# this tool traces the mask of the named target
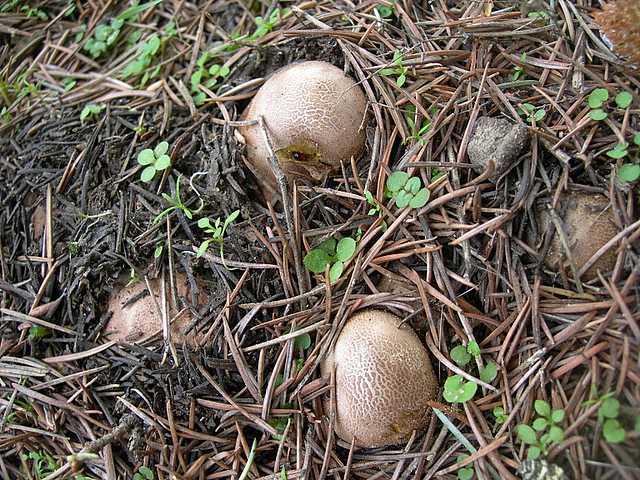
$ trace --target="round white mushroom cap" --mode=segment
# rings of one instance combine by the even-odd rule
[[[348,444],[355,439],[355,445],[370,448],[400,443],[408,439],[414,430],[420,431],[426,428],[430,415],[429,402],[436,399],[438,385],[427,351],[413,330],[394,315],[382,310],[368,309],[356,313],[347,322],[336,342],[335,347],[321,365],[323,376],[329,376],[335,367],[335,395],[337,412],[335,426],[335,433]],[[330,406],[327,400],[327,411]]]
[[[364,149],[365,137],[363,125],[366,109],[366,98],[361,88],[340,69],[329,63],[321,61],[307,61],[289,65],[277,71],[264,83],[243,113],[242,120],[257,120],[262,115],[269,132],[273,148],[284,174],[288,179],[299,178],[318,180],[339,167],[341,162],[349,163],[351,156],[358,157]],[[257,124],[238,128],[246,143],[246,161],[265,191],[272,194],[277,191],[276,180],[270,165],[269,152],[261,129]]]

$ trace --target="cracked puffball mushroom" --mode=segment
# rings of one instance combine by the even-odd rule
[[[120,279],[119,285],[113,290],[108,303],[108,310],[111,316],[104,329],[104,333],[107,339],[122,342],[132,343],[158,333],[162,336],[163,325],[161,311],[161,283],[158,278],[149,281],[153,296],[149,294],[145,281],[139,281],[130,285],[121,286],[124,279]],[[192,317],[187,310],[182,312],[171,324],[172,341],[176,346],[184,343],[191,347],[197,347],[197,337],[194,332],[185,336],[181,331],[192,321]],[[190,288],[186,274],[176,273],[175,280],[178,295],[190,299]],[[167,296],[169,309],[167,313],[170,321],[177,315],[178,311],[173,303],[167,279]],[[198,297],[198,303],[205,304],[206,299],[202,293]]]
[[[342,162],[349,163],[352,156],[356,158],[362,153],[365,143],[364,121],[366,109],[366,98],[360,87],[340,69],[329,63],[321,61],[307,61],[287,66],[277,71],[263,84],[242,115],[242,120],[249,121],[263,119],[275,154],[284,175],[290,181],[295,178],[319,180],[339,167]],[[270,200],[279,195],[276,178],[272,170],[269,150],[263,130],[258,123],[237,129],[246,143],[246,163],[256,176],[266,198]]]
[[[543,231],[550,229],[550,233],[553,237],[548,253],[545,257],[545,263],[548,267],[557,271],[561,269],[571,272],[567,255],[567,246],[577,269],[581,270],[596,252],[614,237],[619,230],[614,221],[614,215],[608,198],[604,195],[592,193],[572,192],[562,196],[559,203],[558,212],[558,220],[566,239],[566,247],[558,232],[550,211],[546,208],[538,213]],[[615,246],[608,250],[591,266],[581,275],[582,280],[591,280],[597,277],[597,272],[607,273],[614,268],[617,257]]]
[[[398,317],[388,312],[374,309],[367,309],[356,313],[347,321],[332,350],[321,364],[322,375],[328,379],[335,368],[335,433],[348,444],[354,441],[356,446],[368,448],[397,444],[407,440],[414,430],[423,431],[430,417],[430,407],[428,403],[436,399],[438,385],[427,351],[413,330]],[[327,413],[332,410],[328,396],[325,403]]]

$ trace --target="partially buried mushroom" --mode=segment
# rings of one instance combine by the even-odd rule
[[[154,296],[150,295],[145,282],[140,281],[128,286],[122,286],[114,290],[109,300],[108,307],[111,317],[104,329],[104,333],[109,340],[132,343],[159,332],[161,333],[163,328],[162,317],[159,310],[161,297],[161,283],[158,278],[149,281]],[[184,344],[193,347],[197,346],[197,339],[195,333],[184,335],[182,330],[192,321],[192,316],[188,310],[180,313],[171,325],[171,333],[174,344],[179,345]],[[176,288],[179,296],[189,298],[190,290],[186,274],[178,273],[175,277]],[[168,318],[171,320],[179,313],[171,299],[171,295],[167,287],[167,296],[169,303]],[[203,304],[207,301],[201,293],[198,299],[199,303]]]
[[[354,442],[356,446],[369,448],[396,444],[407,440],[414,430],[420,431],[425,428],[430,416],[429,402],[436,399],[438,385],[427,351],[413,330],[394,315],[383,310],[367,309],[356,313],[347,322],[337,340],[334,348],[323,362],[321,368],[323,376],[328,377],[335,368],[335,395],[336,403],[335,432],[343,440],[348,443]],[[327,398],[326,408],[331,409]]]
[[[549,227],[553,236],[548,254],[545,257],[545,264],[551,269],[563,269],[570,273],[569,258],[567,254],[567,246],[577,270],[582,269],[598,250],[613,238],[619,231],[615,223],[612,209],[609,200],[604,195],[591,193],[573,192],[562,196],[558,210],[560,214],[558,219],[567,243],[565,247],[549,210],[543,206],[539,211],[538,215],[543,231]],[[580,276],[584,280],[596,279],[598,271],[604,274],[613,269],[617,256],[615,246],[608,250],[590,267]]]
[[[319,180],[339,167],[341,162],[349,162],[351,157],[358,157],[364,149],[365,140],[364,123],[366,108],[366,98],[360,87],[340,69],[329,63],[321,61],[307,61],[287,66],[277,71],[264,83],[242,115],[242,120],[257,120],[262,116],[269,133],[275,155],[287,179],[300,178]],[[271,166],[269,150],[262,130],[258,124],[241,127],[239,131],[246,143],[246,162],[253,172],[268,199],[278,194],[277,182]]]

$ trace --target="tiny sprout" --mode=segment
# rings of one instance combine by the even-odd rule
[[[598,108],[598,109],[591,110],[589,114],[590,118],[595,121],[600,121],[605,120],[608,116],[608,114],[603,110]]]
[[[92,103],[88,103],[90,104],[85,105],[80,115],[80,119],[83,124],[87,120],[91,120],[98,116],[105,108],[105,105],[99,105]]]
[[[587,100],[588,104],[591,109],[598,109],[607,101],[609,97],[609,93],[606,89],[602,88],[596,88],[589,95]]]
[[[508,417],[503,407],[499,406],[496,406],[493,410],[492,412],[496,420],[496,424],[502,424],[506,421]]]
[[[139,467],[138,471],[134,474],[133,479],[134,480],[155,480],[155,476],[153,472],[150,468],[143,465]]]
[[[381,69],[379,73],[383,76],[389,76],[396,75],[396,83],[398,87],[402,87],[406,82],[408,68],[402,64],[404,54],[397,49],[394,53],[392,62],[395,67],[385,68]]]
[[[627,154],[627,144],[625,143],[618,143],[614,148],[606,152],[607,156],[614,159],[619,159],[625,157]]]
[[[143,170],[140,177],[142,181],[148,183],[152,181],[158,171],[162,171],[168,168],[171,164],[171,160],[167,153],[169,145],[166,141],[161,141],[153,150],[149,149],[143,149],[138,155],[137,160],[139,164],[146,167]]]
[[[623,164],[618,172],[618,176],[622,181],[627,182],[633,182],[637,181],[640,177],[640,165],[636,164]]]
[[[465,466],[467,467],[460,468],[457,472],[457,476],[458,480],[471,480],[474,474],[474,470],[472,466]],[[461,454],[456,457],[456,463],[462,463],[469,456],[465,454]]]
[[[208,218],[204,217],[199,219],[197,223],[198,227],[210,235],[210,238],[202,242],[197,251],[197,257],[201,257],[207,250],[210,244],[214,243],[219,246],[220,256],[224,259],[223,252],[224,254],[224,237],[227,227],[239,216],[240,212],[239,210],[234,210],[222,223],[220,218],[217,218],[212,225],[211,222]]]
[[[203,209],[204,202],[200,198],[200,207],[196,210],[192,210],[188,207],[185,204],[182,200],[180,192],[180,188],[181,176],[179,176],[176,182],[175,196],[172,197],[165,193],[162,193],[162,196],[170,206],[157,215],[153,223],[156,223],[165,216],[175,210],[179,210],[183,212],[186,217],[190,220],[192,219],[194,213],[198,213]]]
[[[550,404],[543,400],[535,400],[534,405],[534,409],[539,416],[533,421],[531,426],[525,424],[521,424],[516,427],[516,432],[518,437],[522,443],[529,445],[527,456],[530,459],[535,459],[542,455],[546,455],[550,446],[560,443],[564,440],[564,431],[559,424],[565,419],[565,413],[563,409],[552,410]],[[537,436],[540,432],[540,437]]]
[[[524,116],[531,122],[533,119],[537,122],[541,121],[545,117],[546,113],[543,108],[537,108],[533,105],[529,103],[525,103],[520,106],[520,115]]]

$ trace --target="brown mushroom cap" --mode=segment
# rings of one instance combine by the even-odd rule
[[[348,444],[355,438],[355,445],[370,448],[400,443],[409,438],[413,430],[423,430],[427,425],[430,409],[428,402],[436,399],[438,385],[427,351],[411,328],[406,325],[399,326],[402,322],[396,315],[380,310],[369,309],[358,312],[349,319],[338,338],[334,349],[321,364],[323,376],[329,376],[335,366],[336,403],[337,409],[335,433]]]
[[[274,151],[287,178],[303,178],[319,180],[326,174],[338,168],[341,161],[349,162],[351,156],[357,157],[365,147],[365,131],[361,128],[366,110],[366,99],[360,87],[340,69],[329,63],[320,61],[308,61],[289,65],[275,72],[261,87],[243,114],[243,120],[256,120],[262,115],[268,128]],[[276,192],[276,180],[271,169],[268,150],[260,126],[252,125],[238,129],[247,143],[246,161],[267,194]]]
[[[160,305],[161,294],[160,290],[161,286],[159,279],[154,279],[149,282],[155,298],[150,295],[144,281],[139,281],[131,285],[114,289],[108,303],[108,310],[112,315],[103,332],[109,340],[132,343],[162,330],[162,318],[154,302]],[[193,320],[188,311],[183,313],[172,322],[172,341],[177,345],[182,345],[183,342],[192,347],[197,346],[197,339],[195,334],[183,335],[182,330]],[[175,278],[178,295],[189,298],[190,290],[186,275],[178,273]],[[170,308],[168,313],[170,321],[178,313],[173,303],[169,301]],[[201,304],[206,302],[204,296],[200,295],[198,300]],[[167,297],[171,299],[170,291],[167,291]]]
[[[562,198],[560,203],[565,212],[562,218],[563,227],[577,269],[582,268],[595,252],[615,236],[619,231],[614,221],[613,213],[608,198],[599,194],[575,192],[566,195]],[[562,267],[571,272],[566,256],[564,248],[554,226],[551,226],[554,236],[549,251],[545,259],[545,264],[550,268],[557,269]],[[614,247],[603,255],[580,277],[584,280],[590,280],[596,278],[598,269],[603,273],[613,270],[617,256]],[[545,229],[551,220],[550,215],[546,209],[540,213],[541,227]]]

